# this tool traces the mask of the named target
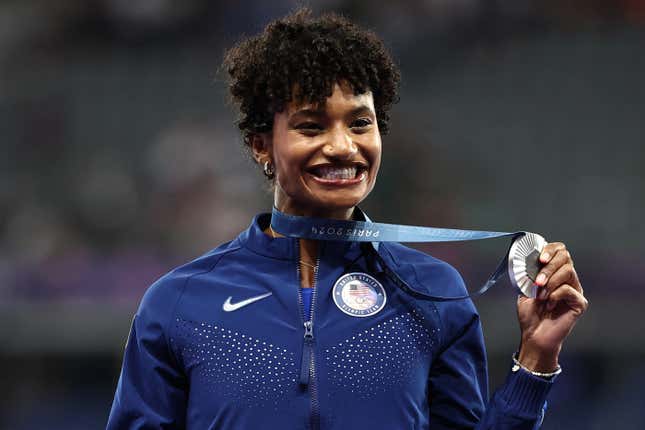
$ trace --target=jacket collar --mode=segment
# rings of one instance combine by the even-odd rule
[[[296,260],[299,256],[298,242],[297,238],[292,238],[284,237],[272,238],[263,231],[270,225],[271,213],[261,213],[254,217],[249,227],[237,237],[241,244],[256,253],[267,257],[285,260]],[[320,258],[330,254],[343,255],[350,251],[359,251],[359,243],[355,242],[333,241],[320,241]],[[369,221],[369,219],[363,211],[357,207],[355,210],[355,219],[363,221]],[[376,243],[375,247],[378,248]]]
[[[298,258],[298,246],[297,239],[284,237],[273,238],[262,231],[270,225],[271,213],[262,213],[255,216],[250,225],[246,230],[242,232],[238,238],[241,244],[256,253],[267,257],[285,260],[294,260]]]

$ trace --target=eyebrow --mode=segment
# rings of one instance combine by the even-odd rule
[[[325,115],[325,110],[320,108],[303,108],[293,113],[290,117],[292,118],[298,116],[313,116],[320,117]],[[348,114],[348,116],[354,116],[366,112],[371,114],[374,113],[370,106],[363,104],[351,110]]]
[[[355,108],[350,112],[350,116],[354,116],[363,113],[370,113],[370,114],[374,113],[370,106],[364,104]]]
[[[312,108],[303,108],[293,113],[291,116],[292,117],[304,115],[305,116],[323,116],[325,112],[324,109]]]

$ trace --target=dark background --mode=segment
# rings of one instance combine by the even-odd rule
[[[120,0],[0,0],[0,351],[0,429],[99,429],[106,424],[131,317],[146,287],[164,272],[235,236],[257,212],[270,210],[271,198],[257,169],[243,151],[218,68],[225,48],[297,6],[293,1]],[[642,324],[645,270],[645,172],[645,2],[638,0],[437,0],[385,2],[322,0],[308,3],[316,10],[336,10],[377,31],[391,49],[403,72],[401,103],[394,108],[391,134],[384,139],[384,159],[378,186],[363,206],[374,220],[422,225],[501,230],[524,229],[539,232],[552,241],[565,241],[572,251],[591,307],[567,342],[560,361],[565,370],[552,394],[544,429],[645,429],[645,337]],[[492,387],[501,383],[518,340],[512,290],[504,283],[475,302],[482,314],[490,360]],[[446,259],[462,271],[472,290],[478,287],[508,246],[504,241],[420,247]]]

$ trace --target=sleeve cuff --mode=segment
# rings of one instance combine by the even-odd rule
[[[547,379],[535,376],[522,369],[518,369],[517,371],[510,371],[500,395],[507,404],[508,408],[522,415],[533,415],[537,416],[541,414],[548,394],[557,377]]]

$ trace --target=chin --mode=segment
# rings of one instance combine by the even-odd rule
[[[336,193],[329,193],[333,195],[325,196],[318,196],[315,200],[315,207],[319,208],[323,211],[339,211],[352,209],[359,204],[367,196],[362,193],[359,195],[339,195]]]
[[[363,201],[371,191],[373,184],[372,182],[366,182],[357,186],[335,187],[308,182],[306,186],[291,190],[284,193],[290,202],[289,206],[298,213],[307,214],[310,216],[324,218],[337,218],[347,216],[346,212],[352,209]]]

